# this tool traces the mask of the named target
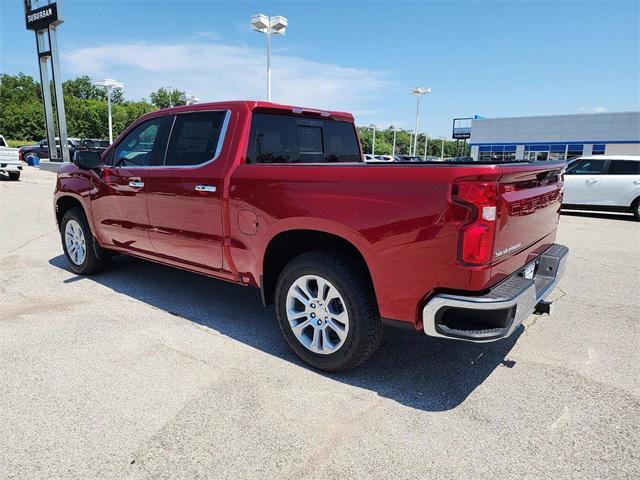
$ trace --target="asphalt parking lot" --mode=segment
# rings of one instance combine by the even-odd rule
[[[273,310],[261,307],[259,292],[120,255],[108,272],[86,279],[67,271],[50,203],[56,175],[27,168],[20,182],[0,181],[0,478],[160,478],[275,479],[576,478],[639,478],[640,466],[640,224],[623,215],[562,215],[558,241],[572,249],[565,277],[555,293],[551,316],[531,316],[514,337],[494,344],[478,345],[433,339],[412,332],[388,331],[379,353],[364,367],[343,375],[323,375],[302,365],[281,339]]]

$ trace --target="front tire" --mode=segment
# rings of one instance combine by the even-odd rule
[[[347,254],[330,251],[314,251],[299,255],[290,261],[281,272],[276,287],[276,310],[280,328],[289,346],[304,362],[318,369],[330,372],[344,371],[357,367],[370,357],[380,345],[383,334],[383,328],[369,276],[362,266]]]
[[[90,275],[100,272],[108,265],[109,257],[108,252],[101,248],[95,239],[92,233],[82,209],[76,207],[68,210],[63,217],[60,230],[63,249],[71,270],[78,275]]]
[[[631,206],[632,210],[632,212],[636,221],[640,221],[640,197],[636,199],[635,199]]]
[[[21,172],[8,172],[9,178],[12,181],[17,181],[21,178],[20,177]]]

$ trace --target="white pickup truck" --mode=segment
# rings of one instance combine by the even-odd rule
[[[19,180],[22,168],[22,163],[19,157],[19,148],[10,148],[2,135],[0,135],[0,173],[7,173],[10,180]]]

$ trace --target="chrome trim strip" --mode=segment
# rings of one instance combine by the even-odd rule
[[[201,110],[184,112],[172,114],[174,117],[174,124],[178,115],[184,115],[192,113],[211,112],[215,112],[226,111],[215,152],[213,158],[203,163],[195,165],[164,165],[136,166],[120,166],[116,167],[112,166],[105,166],[111,169],[124,169],[128,170],[147,169],[192,169],[201,168],[210,164],[217,160],[223,148],[230,119],[231,114],[231,110],[227,109],[223,110],[218,109],[216,110]],[[165,149],[164,163],[166,163],[166,156],[170,139],[169,135]],[[170,136],[173,130],[173,124],[170,134]]]
[[[226,110],[226,112],[221,131],[219,137],[218,142],[214,156],[212,161],[215,161],[221,153],[229,123],[231,114],[231,110]]]
[[[494,301],[486,297],[477,297],[446,294],[437,295],[428,302],[423,309],[422,314],[423,325],[425,334],[429,336],[474,342],[475,343],[484,343],[498,340],[510,336],[528,316],[532,314],[537,304],[548,296],[555,288],[564,274],[568,256],[568,252],[559,259],[558,267],[553,280],[539,292],[536,292],[535,281],[517,296],[503,301]],[[435,320],[437,312],[444,307],[456,307],[477,310],[494,310],[511,308],[516,305],[516,312],[509,330],[498,337],[487,339],[475,339],[459,338],[442,334],[436,330]]]

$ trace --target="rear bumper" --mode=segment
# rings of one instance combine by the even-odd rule
[[[468,296],[448,294],[435,295],[424,307],[422,314],[425,333],[430,336],[456,339],[477,342],[495,341],[510,336],[523,320],[533,313],[537,304],[549,295],[563,276],[569,248],[555,244],[542,253],[525,267],[492,288],[485,296]],[[533,278],[525,278],[525,269],[535,264]]]
[[[22,170],[22,165],[19,163],[11,163],[1,162],[0,160],[0,171],[9,172],[18,172]]]

